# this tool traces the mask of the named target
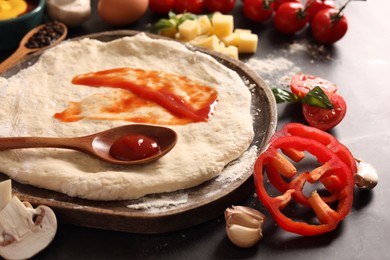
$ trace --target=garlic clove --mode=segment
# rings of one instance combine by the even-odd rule
[[[242,226],[235,224],[231,225],[226,228],[227,235],[231,242],[236,245],[243,248],[247,248],[255,245],[262,237],[262,233],[260,229],[258,228],[251,228]]]
[[[358,188],[362,190],[370,190],[374,188],[377,185],[378,181],[378,175],[374,167],[370,164],[360,159],[355,159],[358,163],[358,170],[354,177],[355,179],[355,183]]]
[[[230,214],[229,215],[226,220],[227,225],[232,225],[236,224],[247,227],[252,228],[257,228],[260,226],[261,222],[257,219],[256,219],[249,215],[239,211],[235,211]]]
[[[232,243],[238,246],[243,248],[250,247],[256,244],[262,237],[262,227],[265,217],[263,214],[256,210],[248,207],[240,206],[231,206],[233,207],[225,209],[226,230],[228,238],[230,239]]]
[[[232,206],[232,210],[233,209],[237,211],[240,211],[247,214],[248,215],[258,220],[264,221],[265,215],[260,212],[259,211],[249,207],[241,206]]]

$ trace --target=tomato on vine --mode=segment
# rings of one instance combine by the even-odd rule
[[[175,2],[175,0],[149,0],[149,7],[153,12],[162,14],[166,14],[173,9]]]
[[[301,0],[275,0],[273,1],[274,7],[275,10],[277,10],[281,4],[282,5],[283,3],[290,2],[301,3]]]
[[[187,12],[195,14],[200,14],[203,12],[204,2],[203,0],[175,0],[174,9],[176,13],[182,13]]]
[[[281,32],[287,34],[291,34],[295,33],[299,31],[305,27],[307,23],[307,17],[305,12],[304,7],[301,3],[290,2],[286,2],[279,6],[275,13],[274,20],[274,24],[276,29]]]
[[[231,12],[234,8],[236,0],[204,0],[204,5],[206,9],[207,10],[212,13],[215,12],[227,13]]]
[[[338,10],[329,8],[331,9],[325,9],[317,13],[313,20],[311,24],[311,30],[314,38],[319,42],[325,44],[332,44],[339,40],[346,34],[348,27],[348,23],[346,17]]]
[[[308,0],[305,5],[305,7],[306,13],[308,17],[308,21],[311,22],[316,14],[320,11],[329,8],[336,8],[335,2],[332,0]]]
[[[243,3],[243,11],[245,16],[249,19],[256,22],[263,22],[267,20],[272,17],[274,9],[274,7],[272,1],[268,0],[245,0]]]

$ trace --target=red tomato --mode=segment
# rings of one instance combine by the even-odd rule
[[[330,94],[330,100],[335,108],[331,109],[325,109],[310,105],[306,104],[302,104],[303,114],[308,124],[319,129],[324,130],[328,130],[334,127],[340,123],[344,117],[346,113],[346,109],[347,109],[345,101],[340,95],[336,94]]]
[[[279,7],[275,13],[274,20],[274,24],[276,29],[281,32],[287,34],[292,34],[299,31],[304,28],[307,23],[307,18],[305,14],[303,5],[299,3],[286,2],[279,6]]]
[[[203,12],[204,2],[203,0],[175,0],[174,8],[176,12],[177,13],[181,13],[188,12],[196,14],[200,14]]]
[[[292,92],[300,97],[304,97],[308,92],[316,86],[318,86],[326,93],[335,93],[337,90],[337,86],[331,82],[327,80],[312,75],[302,74],[296,74],[292,77],[291,81],[290,86]]]
[[[335,2],[331,0],[308,0],[306,3],[305,7],[308,18],[308,21],[311,22],[315,15],[320,11],[324,9],[331,8],[335,8]]]
[[[301,3],[301,0],[274,0],[274,9],[277,10],[281,4],[282,5],[283,3],[290,2]]]
[[[267,1],[261,0],[245,0],[243,4],[243,11],[245,16],[249,19],[256,22],[262,22],[268,20],[273,14],[274,8],[272,3]]]
[[[175,0],[149,0],[149,6],[152,11],[156,13],[165,14],[166,14],[171,10],[172,10],[174,6]]]
[[[228,13],[232,11],[234,9],[235,3],[236,0],[204,0],[204,4],[206,9],[210,12],[215,12]]]
[[[312,21],[311,25],[312,33],[315,39],[319,42],[325,44],[332,44],[339,40],[346,34],[348,27],[348,23],[346,17],[342,14],[340,14],[338,10],[331,8],[325,9],[318,12]]]

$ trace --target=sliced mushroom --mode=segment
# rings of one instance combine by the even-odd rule
[[[374,188],[377,185],[378,181],[378,175],[374,167],[370,164],[366,162],[361,159],[355,159],[358,163],[358,170],[354,177],[355,179],[355,183],[358,188],[362,190],[370,190]]]
[[[0,182],[0,211],[2,211],[11,200],[12,198],[12,187],[11,180],[10,179]]]
[[[23,204],[15,195],[13,197],[0,213],[0,255],[7,259],[24,259],[32,257],[46,247],[53,239],[56,233],[57,227],[57,221],[54,213],[48,206],[39,206],[34,209],[27,204]]]

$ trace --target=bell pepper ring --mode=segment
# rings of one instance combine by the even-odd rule
[[[266,151],[261,154],[256,160],[254,168],[254,176],[256,191],[259,198],[275,220],[278,225],[287,231],[306,236],[312,236],[322,234],[335,229],[339,222],[343,220],[348,214],[352,206],[354,187],[354,179],[350,168],[330,149],[320,142],[299,136],[282,136],[276,139],[273,139]],[[294,166],[287,159],[282,164],[279,156],[278,149],[291,149],[301,152],[307,152],[314,156],[321,165],[310,172],[298,173]],[[329,191],[331,197],[337,201],[337,205],[334,210],[318,193],[317,190],[312,191],[309,197],[303,193],[303,188],[306,182],[314,183],[330,176],[338,182],[337,186]],[[312,209],[319,223],[309,223],[302,221],[296,221],[285,215],[282,211],[293,199],[298,202]],[[292,179],[289,183],[283,183],[285,191],[280,195],[272,197],[269,195],[265,186],[264,169],[267,170],[270,166],[272,169],[271,173],[266,173],[270,176],[282,174],[285,178]]]
[[[356,161],[354,157],[347,147],[340,143],[335,137],[330,134],[326,132],[313,127],[308,126],[298,123],[290,123],[285,125],[273,135],[270,141],[271,143],[278,138],[284,136],[298,136],[318,141],[319,142],[326,146],[336,154],[342,161],[346,163],[351,170],[351,174],[355,175],[357,171],[357,166]],[[305,157],[304,153],[301,151],[297,151],[293,149],[280,149],[284,154],[291,159],[297,163]],[[288,186],[280,176],[274,175],[268,180],[281,192],[285,192]],[[338,179],[331,176],[328,178],[322,178],[321,181],[324,186],[329,190],[336,189],[339,184]],[[327,203],[332,202],[332,197],[325,200]],[[273,171],[272,166],[269,166],[267,172]]]

